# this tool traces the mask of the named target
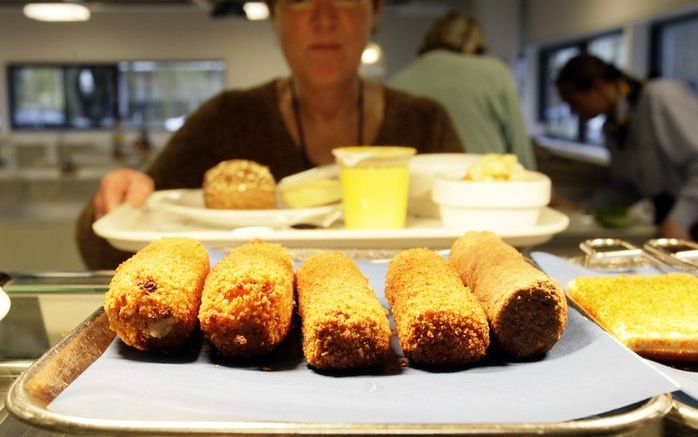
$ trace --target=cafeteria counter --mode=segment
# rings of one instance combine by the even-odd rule
[[[102,304],[103,294],[106,290],[110,275],[109,271],[91,274],[31,276],[19,277],[9,283],[4,287],[11,298],[12,306],[8,316],[0,322],[0,393],[4,399],[11,382],[36,359],[63,337]],[[665,435],[691,435],[692,430],[668,419],[651,421],[623,435],[650,437]],[[40,429],[26,424],[8,414],[4,407],[0,412],[0,435],[62,436],[68,434]]]

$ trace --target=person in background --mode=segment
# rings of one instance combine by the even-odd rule
[[[90,269],[113,269],[131,254],[116,250],[92,232],[92,222],[124,202],[141,206],[154,189],[201,188],[204,172],[223,160],[246,159],[268,166],[276,179],[320,165],[334,162],[332,148],[345,145],[409,145],[417,148],[418,152],[462,152],[462,145],[446,111],[441,105],[429,99],[411,96],[359,77],[358,70],[362,53],[374,28],[378,23],[384,0],[268,0],[272,24],[291,72],[290,77],[275,79],[250,89],[225,91],[206,102],[190,116],[145,172],[123,169],[113,171],[104,177],[94,198],[84,209],[78,221],[76,237],[84,261]]]
[[[486,45],[482,29],[474,18],[460,12],[450,12],[443,17],[435,21],[427,32],[418,50],[418,57],[389,81],[389,85],[401,90],[435,99],[445,106],[452,118],[467,152],[474,153],[514,153],[526,169],[534,170],[536,166],[533,150],[528,137],[513,77],[506,64],[494,57],[485,55]]]
[[[651,199],[655,207],[655,219],[660,236],[669,238],[698,239],[698,97],[686,84],[679,81],[658,79],[645,82],[634,78],[599,58],[584,53],[569,60],[560,71],[555,83],[561,97],[581,119],[590,119],[604,113],[606,119],[603,129],[606,146],[610,153],[610,185],[599,190],[584,206],[592,210],[601,207],[626,207],[644,198]]]

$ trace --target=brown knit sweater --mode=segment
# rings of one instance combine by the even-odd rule
[[[154,178],[156,190],[201,187],[204,172],[225,159],[248,159],[268,166],[277,180],[284,177],[307,169],[299,146],[295,144],[286,128],[279,108],[275,80],[250,89],[226,91],[212,98],[190,115],[182,128],[175,134],[146,172]],[[426,98],[412,96],[386,87],[384,119],[374,144],[409,145],[417,148],[419,153],[462,152],[463,148],[446,110],[439,104]],[[83,210],[77,222],[76,239],[85,264],[89,269],[113,269],[132,254],[111,247],[107,241],[95,235],[91,226],[94,220],[94,211],[91,200]]]

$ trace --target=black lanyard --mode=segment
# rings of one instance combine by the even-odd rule
[[[314,166],[309,157],[300,112],[300,106],[295,87],[294,81],[291,78],[290,83],[290,87],[292,98],[292,105],[296,126],[298,132],[301,150],[302,150],[304,163],[307,168],[315,167]],[[363,81],[359,79],[359,84],[357,104],[358,119],[357,134],[357,145],[363,145],[364,116],[363,112],[364,102],[364,88]]]

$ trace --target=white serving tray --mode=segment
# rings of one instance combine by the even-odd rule
[[[151,241],[166,237],[184,236],[196,239],[208,247],[219,248],[234,247],[255,238],[261,238],[266,241],[279,243],[290,248],[376,249],[400,249],[414,247],[427,247],[435,249],[450,248],[454,240],[470,229],[444,228],[440,220],[408,217],[406,228],[385,230],[348,230],[340,222],[327,229],[303,229],[285,228],[277,229],[259,226],[230,229],[210,227],[147,207],[138,209],[125,204],[93,223],[93,228],[96,234],[106,239],[116,248],[127,251],[137,251]],[[490,229],[498,234],[509,244],[520,247],[538,245],[550,240],[554,235],[566,229],[569,223],[567,216],[551,208],[544,208],[538,222],[533,226]]]
[[[148,206],[152,209],[178,216],[184,220],[190,220],[206,226],[234,228],[256,226],[267,226],[276,228],[285,227],[300,223],[304,223],[322,226],[329,226],[342,216],[341,203],[310,208],[286,208],[255,210],[227,209],[212,209],[205,206],[203,189],[173,189],[171,190],[154,191],[148,200]]]

